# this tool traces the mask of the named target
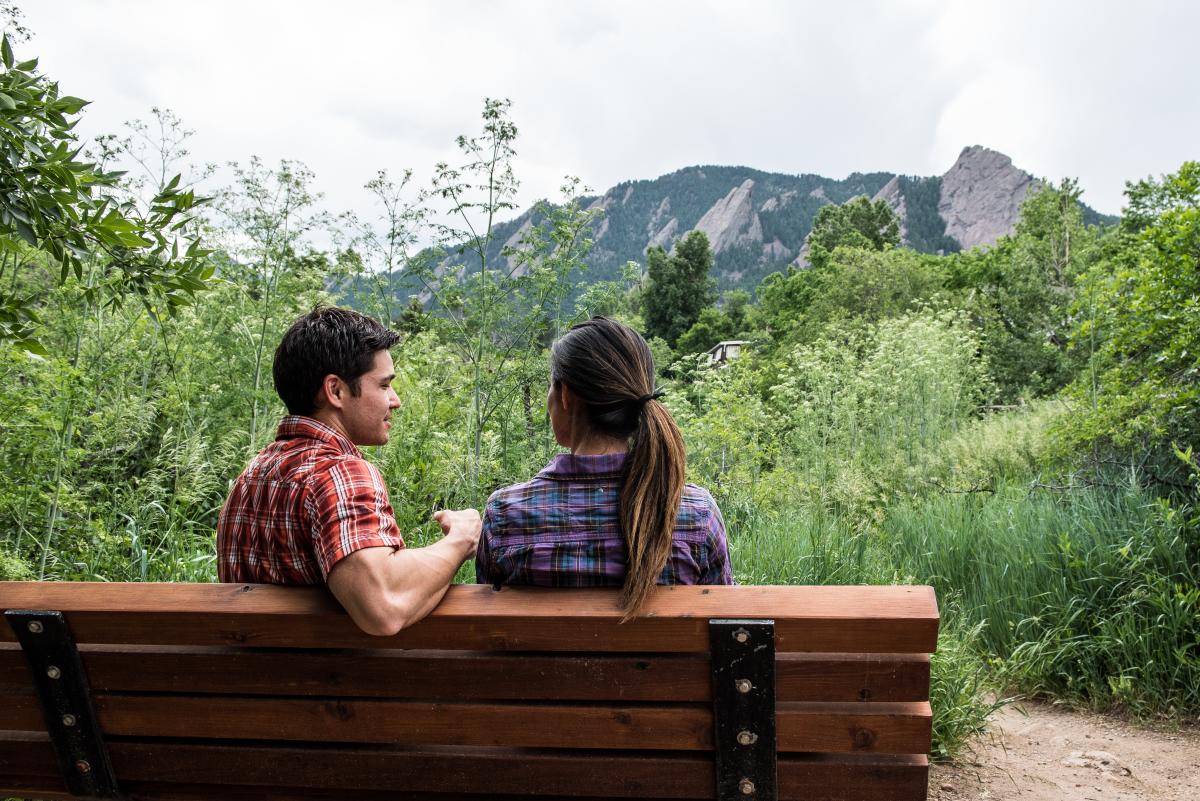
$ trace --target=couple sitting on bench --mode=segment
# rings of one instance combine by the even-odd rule
[[[685,482],[685,450],[678,428],[654,387],[654,361],[644,338],[622,323],[600,317],[578,324],[551,346],[548,409],[556,441],[572,452],[558,455],[529,482],[500,489],[490,497],[482,521],[477,510],[441,510],[434,515],[445,536],[423,548],[405,548],[379,469],[364,459],[356,446],[387,443],[390,414],[401,403],[391,386],[395,374],[390,351],[400,336],[367,317],[347,309],[320,307],[293,323],[274,354],[274,384],[289,413],[279,425],[276,440],[257,455],[233,485],[218,523],[218,562],[221,581],[285,584],[325,584],[360,628],[371,634],[390,635],[421,619],[438,604],[461,564],[474,555],[478,582],[559,587],[622,587],[620,600],[627,618],[637,611],[655,584],[732,584],[732,576],[722,515],[708,491]]]

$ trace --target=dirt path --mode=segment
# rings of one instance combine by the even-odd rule
[[[1048,705],[1025,702],[1018,707],[1007,707],[993,718],[992,733],[979,744],[974,759],[967,755],[959,766],[932,766],[929,798],[933,801],[1166,801],[1200,801],[1200,731],[1194,729],[1178,732],[1149,730],[1111,718],[1062,710]]]

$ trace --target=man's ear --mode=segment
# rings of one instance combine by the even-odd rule
[[[342,409],[346,398],[349,393],[349,388],[341,377],[333,374],[328,374],[324,378],[318,392],[317,407],[327,406],[336,409]]]

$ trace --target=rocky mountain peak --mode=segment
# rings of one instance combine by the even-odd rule
[[[1008,156],[978,145],[965,147],[955,163],[941,178],[941,195],[937,210],[946,222],[945,234],[958,241],[964,250],[980,245],[990,244],[1012,231],[1018,219],[1021,205],[1029,191],[1038,185],[1032,176],[1016,167]]]
[[[944,175],[916,176],[885,172],[853,173],[840,180],[813,174],[770,173],[743,166],[696,165],[650,180],[630,180],[584,200],[585,208],[603,212],[591,231],[595,245],[587,258],[589,281],[616,280],[626,261],[645,262],[647,247],[669,249],[691,230],[705,231],[714,254],[714,274],[721,288],[754,289],[766,274],[808,262],[806,240],[820,207],[862,196],[883,200],[899,213],[905,245],[926,253],[950,253],[992,243],[1015,228],[1023,201],[1040,183],[1014,165],[1008,156],[981,146],[969,146]],[[488,256],[491,264],[502,264],[504,246],[516,247],[531,225],[540,224],[539,212],[533,208],[515,219],[498,225]],[[456,269],[456,259],[449,255],[440,269]],[[1085,207],[1097,222],[1113,221]]]
[[[703,231],[707,236],[714,254],[718,254],[735,246],[748,243],[761,244],[763,239],[761,222],[755,210],[753,199],[754,180],[747,178],[708,210],[694,226],[694,230]]]

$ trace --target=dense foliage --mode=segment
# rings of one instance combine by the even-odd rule
[[[180,189],[178,177],[160,186],[144,211],[112,191],[118,177],[81,158],[73,129],[85,101],[59,92],[58,84],[37,73],[37,58],[18,61],[7,34],[0,41],[0,330],[0,344],[14,341],[29,352],[45,353],[36,335],[42,285],[28,274],[50,267],[60,282],[72,274],[91,302],[114,301],[130,291],[139,294],[149,312],[162,315],[189,301],[190,293],[200,289],[213,272],[198,241],[187,237],[188,216],[197,201],[191,190]]]
[[[661,248],[651,248],[647,253],[647,284],[642,303],[648,336],[661,338],[672,345],[699,320],[701,312],[715,301],[715,282],[710,276],[712,269],[712,256],[706,235],[699,231],[693,231],[678,244],[670,256]]]
[[[43,113],[44,125],[6,131],[30,181],[0,186],[0,243],[8,327],[0,347],[0,578],[213,581],[213,528],[226,489],[250,456],[270,438],[282,408],[265,378],[273,346],[292,319],[318,302],[352,303],[408,333],[395,355],[402,406],[393,417],[392,441],[368,454],[385,472],[401,528],[412,545],[438,536],[429,514],[437,506],[481,505],[495,487],[531,476],[555,450],[544,411],[546,345],[571,321],[600,311],[623,318],[649,334],[667,399],[688,444],[690,478],[715,492],[729,527],[737,578],[743,582],[928,582],[937,587],[946,617],[933,677],[936,752],[951,756],[986,721],[989,684],[1149,715],[1200,714],[1200,528],[1198,278],[1200,274],[1200,165],[1131,185],[1125,218],[1112,230],[1088,225],[1073,183],[1045,187],[1027,200],[1017,230],[986,250],[931,256],[900,246],[894,216],[864,199],[817,214],[813,268],[769,276],[755,293],[728,293],[717,305],[707,241],[699,232],[620,270],[584,272],[598,226],[621,215],[621,203],[597,204],[569,180],[561,203],[540,205],[521,232],[498,218],[512,211],[515,128],[505,101],[485,101],[480,134],[459,138],[460,162],[440,165],[425,192],[381,172],[364,187],[379,203],[379,219],[359,222],[323,213],[315,178],[301,163],[246,161],[217,189],[203,219],[174,230],[196,206],[189,179],[158,168],[145,191],[40,139],[77,108],[25,63],[5,58],[7,81],[26,81],[32,100],[4,90],[0,113]],[[702,352],[720,339],[748,340],[741,359],[713,367]],[[842,201],[880,184],[887,176],[859,176]],[[625,206],[649,201],[642,184],[631,184]],[[129,146],[116,139],[110,157],[129,158]],[[419,299],[394,291],[398,273]],[[132,291],[146,303],[116,303]]]
[[[809,250],[808,259],[812,267],[819,269],[827,265],[832,251],[839,246],[868,250],[880,250],[900,244],[900,220],[885,200],[872,201],[865,197],[858,197],[840,205],[831,204],[821,208],[815,217],[812,229],[806,240]]]

